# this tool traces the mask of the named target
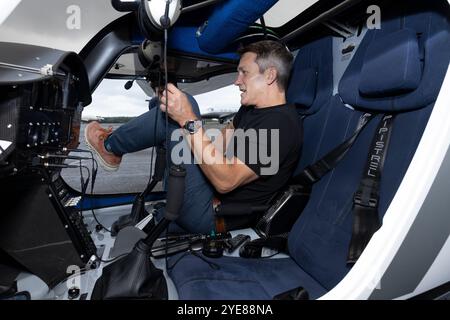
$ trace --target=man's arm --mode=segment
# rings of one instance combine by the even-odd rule
[[[242,185],[246,184],[257,179],[258,177],[254,171],[252,170],[239,159],[233,156],[231,159],[227,159],[214,145],[204,131],[202,127],[194,134],[185,133],[185,136],[196,159],[204,173],[219,193],[227,193]]]
[[[186,138],[194,155],[202,170],[218,192],[223,193],[227,193],[242,185],[246,184],[257,179],[257,174],[236,157],[228,159],[224,156],[222,151],[213,144],[202,128],[194,134],[185,133]],[[168,105],[166,102],[165,91],[161,98],[161,110],[168,113],[171,118],[177,122],[182,127],[187,120],[197,119],[187,98],[184,94],[173,85],[169,83],[168,88]],[[225,150],[227,144],[232,135],[230,133],[225,135],[226,139],[223,139],[223,150]],[[231,126],[223,129],[223,131],[231,128]]]
[[[229,122],[225,127],[221,129],[221,133],[220,136],[216,137],[214,141],[212,141],[217,151],[223,154],[224,154],[227,149],[227,147],[232,136],[234,131],[234,127],[233,122]]]

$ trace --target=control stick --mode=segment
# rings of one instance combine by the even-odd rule
[[[183,166],[172,166],[169,173],[167,199],[165,214],[155,227],[151,229],[147,237],[138,241],[131,253],[117,261],[103,268],[103,274],[97,281],[94,288],[91,299],[95,300],[116,299],[167,299],[168,297],[166,281],[162,270],[156,268],[151,261],[151,248],[156,240],[171,222],[178,218],[184,199],[185,180],[186,172]]]
[[[120,230],[128,226],[136,225],[140,221],[148,215],[145,209],[145,199],[149,193],[153,190],[157,183],[163,179],[165,169],[166,157],[166,150],[160,146],[157,150],[157,155],[156,157],[154,174],[148,184],[145,190],[141,194],[137,195],[134,201],[132,206],[131,213],[128,215],[121,216],[118,220],[114,222],[111,228],[111,235],[116,236]]]

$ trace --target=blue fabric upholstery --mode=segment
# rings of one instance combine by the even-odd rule
[[[291,77],[290,83],[294,83],[298,85],[293,85],[289,86],[287,95],[289,96],[289,102],[294,103],[299,107],[303,109],[307,109],[312,106],[316,96],[317,85],[318,75],[318,71],[314,68],[308,68],[303,70],[299,70],[299,68],[293,70],[293,73]]]
[[[231,299],[236,300],[244,299],[259,300],[269,300],[278,294],[301,286],[306,287],[311,298],[318,298],[327,291],[307,274],[299,268],[292,259],[285,258],[265,260],[243,259],[228,257],[224,257],[217,259],[204,258],[212,263],[220,265],[220,270],[213,269],[205,261],[193,255],[184,255],[170,274],[177,288],[180,299],[199,300],[227,300]],[[181,255],[170,259],[175,262]],[[182,268],[177,267],[182,264]]]
[[[328,152],[345,140],[345,138],[354,128],[349,119],[354,111],[344,107],[339,96],[330,96],[327,102],[315,113],[304,118],[304,137],[302,156],[299,161],[295,171],[294,176],[299,174],[305,167],[317,161]],[[333,112],[337,108],[341,110],[340,112]],[[327,134],[327,130],[332,130],[331,134]]]
[[[399,0],[387,7],[382,7],[382,25],[380,30],[369,30],[344,74],[339,86],[339,96],[332,97],[315,113],[305,119],[312,124],[320,124],[319,129],[305,132],[305,143],[310,139],[314,139],[317,157],[322,156],[353,133],[365,109],[375,110],[378,115],[365,127],[352,147],[335,168],[313,186],[310,201],[291,230],[288,241],[290,259],[250,260],[235,258],[225,258],[214,260],[221,268],[216,272],[203,261],[194,261],[194,257],[183,259],[170,271],[181,298],[248,299],[267,299],[280,292],[299,286],[306,288],[313,298],[331,289],[342,280],[349,270],[345,263],[352,230],[352,211],[353,195],[359,184],[367,159],[367,155],[377,126],[384,112],[397,111],[380,184],[379,213],[381,221],[412,159],[431,112],[449,63],[450,51],[450,25],[448,19],[448,5],[446,1],[413,1]],[[411,29],[419,35],[418,39],[422,78],[416,89],[406,93],[395,93],[399,88],[399,81],[393,81],[380,84],[371,79],[371,92],[384,93],[384,96],[368,97],[361,95],[360,86],[367,51],[372,44],[389,40],[389,36],[396,37],[400,43],[408,42],[411,32],[398,32],[406,28]],[[344,102],[355,106],[355,111],[347,107]],[[364,77],[370,76],[367,72]]]
[[[234,0],[228,0],[221,3],[216,7],[209,18],[206,26],[198,37],[198,43],[200,48],[206,52],[215,53],[220,53],[238,37],[246,31],[248,27],[261,17],[265,12],[277,2],[277,0],[254,0],[250,1]]]
[[[168,38],[168,46],[171,50],[175,50],[192,54],[208,57],[213,56],[216,58],[220,58],[232,60],[239,60],[239,56],[236,52],[236,50],[225,50],[214,55],[201,49],[198,44],[196,36],[197,27],[189,26],[176,26],[171,29],[170,34]]]
[[[364,64],[361,71],[361,76],[359,90],[362,95],[372,97],[397,95],[415,90],[419,85],[421,77],[421,66],[418,41],[416,32],[411,29],[404,29],[386,36],[379,40],[370,44],[367,49],[364,59]]]
[[[349,269],[346,265],[347,251],[351,236],[352,224],[352,204],[354,192],[357,190],[366,161],[369,148],[381,115],[379,115],[366,127],[348,153],[335,169],[314,185],[309,203],[295,224],[290,234],[289,241],[290,255],[299,264],[302,269],[310,274],[325,288],[331,289],[346,275]],[[395,120],[388,153],[383,172],[380,190],[379,211],[381,219],[384,214],[395,193],[410,162],[428,119],[431,110],[430,106],[414,112],[398,114]],[[346,119],[341,128],[336,125],[328,125],[322,141],[321,155],[335,146],[331,141],[336,142],[336,134],[342,135],[347,127],[345,138],[349,137],[356,127],[362,113],[351,110],[342,105],[334,105],[331,111],[330,119],[339,116],[341,120]]]
[[[388,9],[381,8],[386,15],[380,30],[369,30],[340,82],[339,88],[343,101],[351,104],[356,108],[376,110],[380,113],[394,110],[403,112],[397,113],[394,123],[393,130],[381,180],[379,206],[380,219],[384,215],[402,179],[413,156],[430,114],[449,62],[450,52],[449,23],[435,7],[427,12],[423,7],[427,3],[410,1],[406,3],[414,8],[413,13],[406,13],[405,17],[390,18]],[[290,254],[303,270],[307,272],[325,288],[331,289],[344,277],[349,270],[345,263],[352,229],[352,200],[359,183],[367,158],[368,151],[377,125],[382,116],[381,113],[366,127],[348,153],[335,169],[314,185],[309,203],[295,224],[290,234],[289,241]],[[392,34],[397,38],[404,27],[412,28],[416,34],[420,34],[423,45],[421,51],[424,59],[422,80],[415,91],[394,96],[362,97],[359,88],[366,53],[371,44]],[[339,132],[345,132],[348,137],[355,129],[362,112],[354,111],[335,102],[329,118],[341,117],[340,123],[327,124],[322,140],[321,155],[334,147],[329,144]],[[383,83],[384,92],[394,92]],[[400,7],[406,8],[404,1],[398,1]],[[348,123],[341,119],[348,113]],[[403,33],[403,37],[409,37],[409,33]],[[398,89],[398,83],[390,83]],[[430,69],[435,73],[431,78]],[[426,12],[417,12],[419,8]],[[405,12],[400,9],[395,12]],[[423,81],[428,76],[428,82]],[[442,68],[437,71],[436,66]]]
[[[396,1],[395,3],[398,7],[397,12],[401,12],[408,17],[404,20],[393,18],[389,9],[384,10],[382,5],[383,19],[381,29],[377,30],[369,30],[356,52],[351,64],[347,69],[339,85],[339,92],[344,102],[358,108],[383,112],[392,112],[414,110],[428,105],[435,100],[440,88],[441,83],[448,66],[448,49],[449,37],[448,22],[449,10],[447,2],[438,0],[422,1],[417,0],[410,2]],[[402,44],[407,43],[411,36],[405,34],[409,31],[398,32],[404,29],[410,29],[415,31],[418,41],[422,72],[420,82],[416,89],[410,92],[393,94],[401,85],[400,68],[393,68],[397,74],[395,77],[386,79],[380,77],[390,70],[386,67],[379,65],[378,72],[364,73],[364,81],[373,85],[370,91],[385,91],[389,89],[384,82],[388,81],[392,87],[388,96],[379,97],[365,96],[360,92],[363,65],[367,62],[365,56],[373,56],[368,51],[372,44],[376,47],[375,43],[384,43],[390,39],[384,36],[393,34],[400,41],[399,36],[403,37]],[[402,57],[406,60],[405,50],[396,50],[392,53],[386,47],[381,59],[385,60],[391,55],[398,55],[394,60],[399,61]]]
[[[299,49],[295,59],[289,85],[286,95],[288,103],[296,103],[301,109],[302,115],[315,113],[327,102],[332,94],[333,87],[332,50],[332,37],[325,37],[310,43]]]
[[[332,37],[325,37],[310,43],[299,49],[295,59],[288,89],[286,94],[288,102],[298,104],[300,117],[304,118],[303,123],[303,130],[305,139],[303,139],[302,154],[295,172],[298,173],[307,165],[314,162],[318,154],[318,142],[323,134],[322,130],[326,122],[323,116],[326,116],[329,105],[333,90],[333,70],[332,47]]]

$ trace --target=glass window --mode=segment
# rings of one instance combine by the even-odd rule
[[[88,122],[93,121],[99,121],[102,126],[106,128],[111,127],[115,130],[128,121],[148,110],[148,97],[136,83],[127,91],[124,87],[126,80],[114,80],[104,79],[94,93],[92,103],[83,110],[80,134],[80,142],[79,149],[88,149],[84,140],[84,130]],[[94,194],[125,193],[144,191],[150,176],[151,148],[134,153],[125,155],[122,160],[119,170],[115,172],[110,172],[106,171],[99,166],[94,188]],[[72,188],[81,191],[80,171],[78,168],[68,168],[63,170],[61,175]],[[87,160],[81,163],[91,171],[92,161]],[[79,165],[79,160],[67,160],[66,164]],[[89,173],[84,167],[83,172],[85,182]],[[73,155],[80,156],[80,153],[73,153]],[[90,184],[88,190],[90,193]]]

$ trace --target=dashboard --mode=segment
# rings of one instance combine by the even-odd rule
[[[57,158],[45,158],[44,155],[59,153],[67,153],[69,149],[78,147],[81,113],[84,107],[91,103],[91,97],[87,75],[83,62],[77,54],[43,47],[12,43],[0,42],[0,177],[11,175],[28,168],[45,165],[49,166],[56,165],[61,161]]]

